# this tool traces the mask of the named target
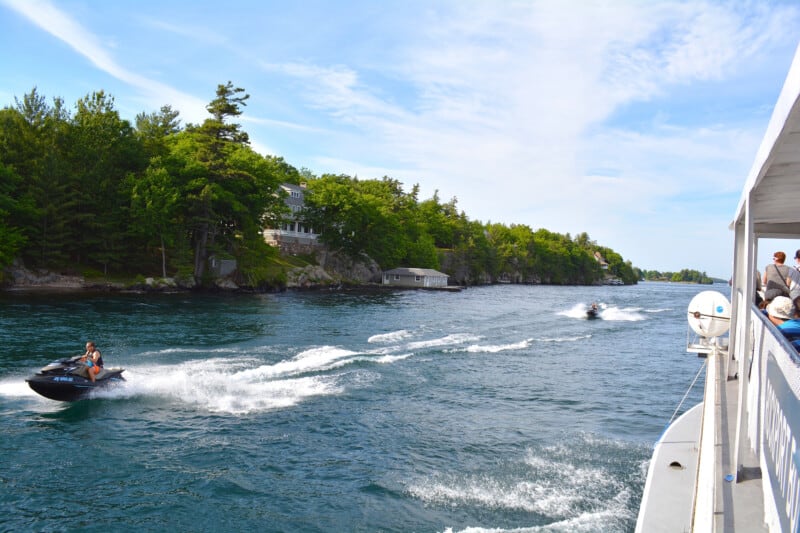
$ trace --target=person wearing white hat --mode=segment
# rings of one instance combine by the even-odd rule
[[[792,319],[784,321],[783,323],[777,326],[778,330],[787,338],[796,350],[800,351],[800,298],[794,299],[794,315]]]
[[[788,320],[794,319],[794,308],[792,300],[790,298],[783,296],[777,296],[768,304],[766,308],[769,320],[775,325],[779,326]]]

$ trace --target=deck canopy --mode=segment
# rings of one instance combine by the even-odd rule
[[[784,238],[800,236],[800,199],[797,194],[800,177],[800,48],[798,48],[784,86],[774,109],[769,125],[750,172],[738,206],[736,217],[731,225],[732,230],[736,224],[745,223],[746,210],[750,210],[754,236],[761,238]]]

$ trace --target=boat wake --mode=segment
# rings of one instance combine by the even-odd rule
[[[412,335],[408,330],[403,329],[398,331],[387,333],[374,335],[368,338],[368,343],[387,343],[400,341],[409,337]]]
[[[498,511],[513,511],[530,513],[532,525],[507,531],[521,532],[558,531],[607,531],[624,529],[632,518],[628,509],[631,496],[624,479],[618,479],[609,474],[610,469],[590,463],[583,465],[556,446],[537,450],[529,449],[524,457],[510,461],[500,469],[491,472],[455,473],[441,473],[410,483],[407,489],[411,496],[422,500],[426,506],[458,507],[463,506],[482,509],[487,513]],[[615,448],[614,443],[593,444],[589,438],[586,444],[598,453],[609,453],[608,447]],[[468,527],[459,532],[501,532],[506,530],[495,528]],[[618,442],[616,447],[629,445]],[[444,530],[455,533],[453,528]]]
[[[481,343],[482,337],[471,333],[453,333],[431,338],[420,338],[426,334],[423,328],[419,331],[401,330],[373,335],[367,338],[367,349],[357,350],[334,346],[317,346],[304,349],[289,357],[282,356],[280,348],[272,345],[201,348],[192,347],[142,351],[134,356],[134,363],[124,363],[126,380],[113,388],[92,393],[92,398],[112,399],[159,398],[209,412],[244,415],[291,407],[315,397],[344,394],[349,388],[367,386],[382,377],[369,366],[395,364],[416,355],[443,353],[496,353],[528,349],[536,339],[529,339],[503,344]],[[21,377],[0,384],[0,396],[37,397]]]
[[[653,314],[663,312],[668,310],[660,309],[646,310],[640,307],[627,307],[623,308],[603,303],[598,303],[600,310],[598,318],[607,321],[639,321],[648,319],[645,314]],[[578,303],[569,309],[555,313],[558,315],[570,318],[583,320],[586,319],[589,304],[583,303]]]

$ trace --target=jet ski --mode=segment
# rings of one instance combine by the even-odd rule
[[[51,363],[42,368],[35,374],[26,380],[30,387],[40,395],[53,400],[70,402],[86,398],[93,392],[97,390],[103,390],[125,381],[122,376],[123,368],[102,368],[96,376],[95,382],[78,374],[85,364],[81,360],[82,354],[74,357],[58,360]]]
[[[600,311],[597,305],[598,304],[592,304],[592,306],[591,306],[587,309],[586,314],[587,319],[594,319],[599,318],[599,313]]]

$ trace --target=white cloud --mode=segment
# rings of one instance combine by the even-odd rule
[[[604,128],[602,123],[623,107],[669,97],[670,92],[697,82],[723,81],[746,61],[755,61],[781,32],[779,28],[797,22],[797,9],[723,5],[679,2],[631,3],[584,2],[580,7],[552,2],[509,3],[462,3],[423,12],[414,29],[414,38],[383,53],[394,61],[380,68],[381,79],[411,88],[404,104],[379,98],[386,90],[363,81],[372,74],[355,66],[284,68],[284,73],[311,82],[306,95],[312,104],[327,111],[330,119],[358,127],[316,160],[325,166],[342,163],[341,169],[379,167],[381,172],[411,183],[422,182],[423,195],[438,189],[442,197],[458,196],[460,205],[471,218],[532,225],[560,231],[602,231],[606,237],[635,233],[638,227],[657,232],[662,244],[696,226],[676,221],[671,229],[663,229],[665,206],[672,200],[694,194],[737,194],[761,133],[741,129],[741,124],[681,125],[678,118],[653,110],[646,131]],[[711,215],[723,235],[733,205],[723,214]],[[613,171],[600,178],[593,171],[599,166]],[[640,244],[640,238],[615,239]]]
[[[205,116],[205,102],[179,91],[166,84],[153,80],[130,71],[119,65],[100,42],[97,37],[47,0],[3,0],[6,4],[41,28],[69,46],[92,63],[95,67],[113,77],[139,90],[143,100],[156,108],[160,107],[164,101],[170,102],[173,108],[179,109],[186,120],[200,122]]]

